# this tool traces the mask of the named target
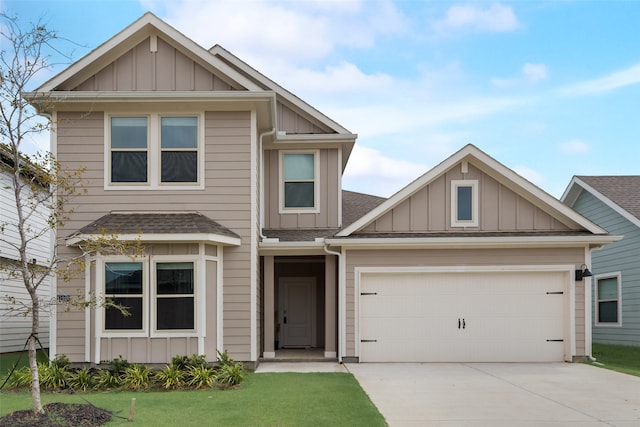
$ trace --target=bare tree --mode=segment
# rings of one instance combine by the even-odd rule
[[[13,252],[16,256],[0,265],[5,275],[21,282],[29,295],[26,302],[11,296],[5,298],[12,306],[11,310],[20,316],[31,316],[31,333],[28,339],[29,364],[31,372],[31,388],[33,411],[44,413],[40,397],[39,375],[36,354],[41,310],[50,308],[58,302],[41,299],[37,290],[54,276],[60,280],[68,280],[85,270],[86,256],[99,252],[136,255],[141,253],[139,242],[127,243],[120,242],[115,235],[102,234],[95,239],[85,243],[77,257],[63,259],[58,256],[57,246],[64,243],[54,239],[53,250],[45,260],[33,260],[33,249],[42,239],[55,234],[55,230],[67,221],[72,210],[69,206],[72,199],[85,193],[81,178],[83,170],[64,170],[50,152],[28,156],[20,148],[26,140],[33,135],[55,130],[55,124],[42,118],[22,95],[35,84],[36,79],[50,69],[50,52],[56,52],[53,42],[58,41],[56,34],[39,23],[24,31],[19,26],[15,18],[0,14],[0,76],[0,173],[10,174],[10,189],[15,202],[15,210],[8,220],[0,223],[0,241]],[[95,296],[79,294],[66,301],[67,309],[92,307],[97,304],[112,305],[109,301],[99,301]],[[17,234],[17,239],[6,236]],[[125,307],[117,307],[126,313]]]

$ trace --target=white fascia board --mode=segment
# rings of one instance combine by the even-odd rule
[[[588,220],[530,182],[471,144],[469,144],[402,189],[372,211],[338,233],[335,236],[344,237],[368,225],[419,190],[458,163],[469,157],[476,160],[480,163],[493,170],[507,181],[529,193],[532,197],[588,231],[595,234],[608,234],[605,230]],[[534,205],[541,205],[533,201]]]
[[[403,248],[467,248],[524,247],[568,247],[589,245],[598,247],[621,240],[623,236],[599,235],[592,236],[535,236],[513,237],[445,237],[399,238],[353,238],[325,239],[328,245],[346,248],[377,249],[392,248],[396,249]]]
[[[210,233],[159,233],[157,234],[121,234],[107,235],[110,237],[114,237],[122,241],[133,241],[138,240],[143,243],[148,242],[183,243],[209,242],[229,246],[241,246],[241,238]],[[66,246],[74,246],[84,241],[93,240],[100,236],[89,234],[82,234],[66,239]]]
[[[287,90],[262,74],[241,60],[219,45],[216,45],[208,51],[215,56],[220,56],[233,65],[266,87],[273,89],[280,96],[288,102],[329,127],[340,134],[351,134],[348,130],[341,125],[322,113]]]
[[[324,241],[308,242],[310,241],[302,242],[263,242],[265,241],[259,243],[259,249],[260,255],[316,255],[325,254],[324,249]]]
[[[186,49],[187,56],[199,59],[213,67],[219,73],[225,75],[228,79],[236,82],[249,90],[262,91],[260,87],[245,77],[239,74],[235,70],[205,49],[148,11],[140,18],[63,71],[45,83],[36,90],[37,92],[53,90],[61,84],[70,79],[97,60],[130,39],[138,42],[153,34],[153,28],[182,46]],[[128,42],[126,48],[131,48],[136,45]]]
[[[574,176],[571,182],[562,197],[562,200],[572,207],[574,205],[582,191],[587,191],[603,203],[636,226],[640,228],[640,219],[631,214],[626,210],[614,202],[608,197],[577,177]]]
[[[270,91],[253,92],[247,91],[132,91],[111,91],[107,92],[99,91],[53,91],[49,92],[36,91],[23,93],[24,98],[31,102],[43,101],[68,102],[116,103],[121,102],[129,102],[133,100],[137,102],[202,102],[213,101],[217,102],[224,101],[230,102],[247,101],[272,103],[275,97],[274,92]]]

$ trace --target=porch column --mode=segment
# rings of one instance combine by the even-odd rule
[[[336,275],[336,256],[332,255],[326,255],[325,258],[325,345],[324,358],[337,358],[336,343],[336,296],[337,292]]]
[[[274,331],[275,327],[274,316],[274,256],[263,256],[264,264],[264,310],[263,314],[264,318],[264,345],[263,358],[275,358],[274,341]]]

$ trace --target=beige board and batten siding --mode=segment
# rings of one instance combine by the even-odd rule
[[[74,209],[69,221],[60,229],[59,236],[64,238],[111,211],[197,211],[239,234],[242,239],[242,246],[224,248],[224,347],[236,360],[250,360],[250,291],[251,211],[251,161],[252,128],[250,112],[219,112],[205,111],[205,189],[183,190],[162,189],[154,190],[104,190],[105,131],[104,112],[59,112],[56,132],[59,161],[71,170],[86,167],[84,175],[85,194],[73,200],[72,205]],[[58,311],[58,353],[65,353],[74,361],[84,362],[84,313],[73,312]],[[75,295],[79,289],[84,291],[84,277],[79,277],[68,283],[58,283],[58,294]],[[75,248],[61,248],[62,254],[78,254]],[[209,315],[215,316],[215,309],[209,308]]]
[[[362,232],[433,232],[457,230],[461,227],[451,227],[451,180],[478,180],[479,227],[467,227],[484,231],[566,231],[568,227],[543,210],[478,168],[468,163],[468,174],[461,173],[459,164],[451,168],[363,229]]]
[[[319,213],[281,213],[279,204],[280,182],[279,172],[280,168],[280,150],[265,150],[265,167],[265,227],[273,229],[299,229],[322,228],[339,228],[338,203],[340,190],[338,168],[340,167],[339,152],[337,148],[319,149]]]
[[[84,91],[216,91],[242,90],[241,88],[231,84],[217,76],[187,56],[160,37],[156,37],[157,41],[157,52],[150,51],[151,39],[147,38],[111,63],[106,65],[92,76],[77,86],[69,89]]]
[[[346,259],[345,283],[346,291],[346,346],[344,356],[348,357],[356,355],[356,329],[357,325],[356,312],[355,277],[355,269],[364,267],[389,268],[405,267],[409,268],[420,267],[451,267],[453,271],[457,267],[505,266],[580,265],[584,262],[584,246],[574,248],[536,248],[526,249],[522,248],[470,249],[414,249],[392,250],[347,250],[345,255]],[[583,282],[575,282],[575,331],[576,355],[585,355],[584,289]]]

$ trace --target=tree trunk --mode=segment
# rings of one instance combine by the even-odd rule
[[[30,292],[32,300],[32,332],[29,338],[28,343],[29,366],[31,373],[31,390],[33,409],[34,413],[45,413],[42,405],[40,391],[39,374],[37,362],[37,346],[36,348],[39,325],[39,302],[35,291]]]

